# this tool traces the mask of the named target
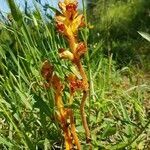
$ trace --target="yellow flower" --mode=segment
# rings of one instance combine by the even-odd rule
[[[59,2],[59,6],[62,12],[62,14],[56,16],[55,18],[57,25],[56,25],[59,32],[60,32],[64,35],[68,37],[68,38],[72,36],[76,36],[78,29],[83,23],[83,15],[78,15],[77,8],[77,6],[78,4],[76,0],[64,0],[64,2]]]
[[[67,21],[69,20],[65,17],[61,15],[62,16],[56,16],[56,18],[55,18],[57,23],[56,28],[57,26],[58,31],[62,33],[63,34],[68,37],[71,36],[76,36],[78,29],[82,23],[83,21],[83,15],[79,15],[71,21]]]

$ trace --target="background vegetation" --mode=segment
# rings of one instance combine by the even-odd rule
[[[91,127],[93,150],[106,149],[112,150],[121,149],[129,149],[150,150],[150,86],[150,76],[149,72],[150,66],[150,43],[139,35],[138,31],[150,33],[150,2],[146,0],[100,0],[96,1],[92,0],[87,3],[86,13],[88,24],[87,28],[80,31],[80,36],[83,40],[87,40],[89,51],[86,57],[83,61],[89,78],[90,88],[89,101],[86,108],[90,129]],[[56,31],[53,16],[56,10],[47,4],[42,6],[35,2],[35,10],[29,10],[26,3],[24,10],[20,10],[13,0],[6,0],[11,10],[7,16],[1,13],[0,22],[0,149],[10,149],[14,150],[25,149],[38,150],[42,149],[46,150],[51,149],[63,149],[63,138],[57,123],[54,120],[55,107],[51,90],[44,90],[41,85],[43,80],[41,76],[40,71],[43,61],[47,59],[53,63],[56,69],[56,73],[63,79],[66,73],[73,72],[74,74],[74,69],[70,64],[58,59],[58,49],[67,45],[63,38],[58,35]],[[79,113],[79,96],[77,96],[73,108],[75,112],[77,130],[82,144],[83,149],[87,149],[85,142],[84,131],[81,125],[81,119]]]

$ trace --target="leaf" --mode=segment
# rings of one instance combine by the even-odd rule
[[[52,111],[51,110],[45,101],[43,101],[41,97],[35,94],[34,97],[34,98],[36,101],[36,103],[34,105],[35,108],[39,108],[41,112],[45,113],[47,116],[52,116]]]
[[[145,39],[150,42],[150,34],[144,32],[140,32],[138,31],[139,34]]]
[[[26,107],[27,108],[31,110],[32,110],[32,107],[29,100],[30,100],[30,99],[29,95],[25,95],[27,94],[16,87],[15,88],[16,92],[20,97],[20,99]]]
[[[44,9],[46,9],[47,11],[48,8],[52,10],[53,12],[57,14],[61,14],[61,12],[55,8],[49,5],[50,4],[45,4]]]
[[[108,124],[104,132],[103,133],[102,138],[105,138],[115,134],[117,130],[115,126],[110,126],[112,125]]]
[[[7,2],[9,6],[10,10],[11,8],[11,13],[13,17],[13,18],[18,24],[19,25],[23,24],[22,23],[22,14],[18,7],[16,5],[14,1],[15,0],[7,0]]]
[[[129,122],[131,122],[130,116],[129,115],[125,106],[122,102],[123,101],[119,100],[121,111],[122,111],[123,119]],[[126,127],[127,136],[128,135],[133,135],[133,133],[132,128],[130,124],[129,123]]]
[[[128,143],[123,142],[119,142],[121,143],[115,145],[109,148],[112,150],[124,150],[127,144]]]
[[[3,144],[9,147],[12,147],[14,145],[12,143],[7,140],[7,139],[0,136],[0,144]]]

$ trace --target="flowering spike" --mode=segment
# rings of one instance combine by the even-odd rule
[[[55,19],[57,24],[57,28],[58,32],[59,32],[64,35],[68,38],[69,38],[77,34],[78,28],[79,28],[82,23],[83,25],[83,15],[78,15],[77,8],[78,4],[76,0],[66,0],[68,1],[60,2],[58,3],[60,10],[61,8],[62,14],[58,15],[56,15]]]
[[[87,45],[83,42],[78,42],[78,34],[79,28],[84,26],[85,25],[84,20],[84,18],[82,14],[78,14],[77,8],[78,4],[77,0],[64,0],[63,2],[59,2],[58,5],[61,11],[61,13],[60,14],[56,14],[55,18],[57,31],[63,35],[67,40],[69,44],[70,50],[60,49],[59,54],[60,58],[67,59],[71,60],[72,64],[76,66],[82,79],[82,80],[78,79],[77,76],[76,76],[72,74],[67,77],[67,81],[68,79],[70,93],[69,104],[72,104],[73,100],[74,94],[77,90],[82,91],[83,94],[81,102],[80,109],[81,117],[86,136],[87,141],[90,145],[90,150],[92,149],[90,142],[90,132],[86,118],[86,115],[84,110],[86,99],[88,95],[89,86],[87,76],[82,65],[81,61],[82,55],[83,57],[87,50]],[[65,130],[64,130],[64,126],[62,126],[62,130],[64,131],[64,136],[66,145],[66,150],[68,145],[68,150],[71,148],[74,148],[73,144],[71,145],[67,139],[68,137],[69,139],[72,134],[72,138],[74,141],[79,150],[81,150],[80,144],[76,135],[74,124],[72,120],[73,117],[72,108],[69,115],[65,116],[63,111],[61,110],[62,113],[60,121],[62,124],[62,120],[67,121],[65,120],[68,116],[70,118],[70,123],[72,123],[70,126],[71,130],[71,132],[70,130],[71,135],[68,134],[69,128],[65,128]],[[63,89],[63,85],[61,84],[60,80],[57,76],[53,76],[52,83],[57,95],[56,94],[56,99],[60,98],[60,94]]]

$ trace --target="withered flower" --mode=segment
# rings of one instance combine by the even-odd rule
[[[45,82],[44,87],[49,88],[51,86],[51,82],[54,69],[54,67],[50,64],[48,60],[44,61],[44,62],[41,69],[41,73],[42,77],[46,80],[46,84]]]
[[[70,91],[72,94],[76,91],[78,90],[82,90],[84,86],[83,87],[83,83],[82,80],[78,79],[74,74],[70,74],[67,78],[67,79],[69,83],[69,87]]]
[[[64,87],[62,83],[61,82],[60,78],[55,74],[54,74],[52,78],[52,83],[54,90],[55,88],[56,93],[61,93],[63,91]]]
[[[48,81],[52,78],[53,70],[54,72],[54,67],[50,64],[48,60],[44,61],[44,62],[41,69],[41,74],[43,78],[47,81]]]

